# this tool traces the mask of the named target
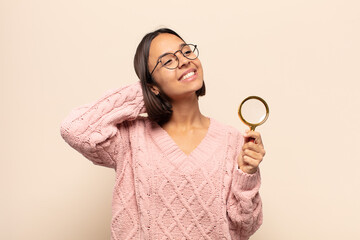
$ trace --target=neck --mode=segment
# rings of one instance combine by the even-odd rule
[[[193,127],[200,126],[206,124],[207,120],[207,118],[201,114],[197,97],[196,95],[193,95],[193,97],[184,99],[177,101],[173,101],[172,104],[172,108],[173,112],[169,122],[165,123],[163,127],[165,128],[172,127],[180,128],[185,130]]]

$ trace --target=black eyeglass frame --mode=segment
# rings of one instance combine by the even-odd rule
[[[179,65],[179,60],[177,56],[176,55],[177,52],[179,52],[186,58],[190,60],[194,60],[197,59],[199,55],[199,51],[196,44],[183,44],[183,46],[178,50],[173,53],[167,53],[159,57],[155,66],[151,72],[150,74],[151,76],[160,62],[162,63],[161,60],[161,58],[165,56],[170,54],[174,55],[177,60],[177,66],[173,68],[165,67],[167,66],[161,65],[168,69],[176,69]],[[187,45],[194,46],[194,51],[193,51],[194,53],[196,49],[197,51],[197,56],[194,58],[190,58],[186,56],[185,55],[182,51],[185,46],[189,46]]]

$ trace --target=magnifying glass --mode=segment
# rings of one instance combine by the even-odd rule
[[[250,96],[246,98],[241,102],[238,112],[238,114],[240,118],[244,123],[250,127],[250,130],[254,131],[256,127],[263,124],[267,119],[269,115],[269,108],[266,102],[261,98],[257,96]],[[254,141],[254,139],[251,140]]]

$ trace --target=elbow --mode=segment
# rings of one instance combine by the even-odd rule
[[[60,134],[61,136],[64,140],[67,143],[72,147],[77,150],[80,149],[83,144],[80,144],[83,142],[79,136],[78,137],[77,131],[72,128],[70,128],[66,121],[64,121],[61,123],[60,130]]]
[[[83,130],[81,126],[77,126],[75,123],[69,124],[65,121],[61,124],[60,129],[60,134],[65,141],[67,143],[73,148],[82,153],[91,153],[95,151],[97,146],[101,140],[98,139],[103,137],[98,131],[94,131],[90,134],[89,132],[83,132]]]
[[[66,127],[65,123],[62,123],[60,127],[60,134],[61,136],[65,141],[66,142],[71,146],[74,147],[76,146],[75,135],[70,133],[69,128]]]

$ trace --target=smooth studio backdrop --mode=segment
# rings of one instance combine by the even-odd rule
[[[13,240],[89,240],[110,239],[111,202],[114,173],[112,169],[96,166],[66,144],[60,136],[60,123],[73,108],[100,98],[107,90],[135,82],[137,78],[133,69],[133,58],[137,45],[146,33],[160,27],[170,27],[179,33],[186,41],[198,44],[208,93],[200,100],[202,112],[242,131],[246,128],[237,117],[237,109],[242,99],[250,95],[258,95],[266,99],[270,107],[270,116],[267,123],[258,128],[263,137],[267,154],[261,166],[262,174],[261,194],[263,201],[264,223],[251,240],[275,240],[360,239],[360,206],[360,179],[358,174],[360,166],[359,142],[360,102],[360,3],[356,0],[328,0],[186,1],[56,0],[1,0],[0,5],[0,133],[1,160],[0,165],[1,202],[0,207],[0,239]]]

